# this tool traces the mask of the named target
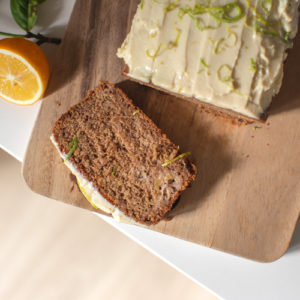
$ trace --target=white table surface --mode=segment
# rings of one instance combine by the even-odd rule
[[[299,221],[290,247],[284,256],[275,262],[266,264],[259,263],[237,257],[165,235],[131,225],[119,224],[111,218],[99,215],[103,219],[187,276],[199,284],[207,288],[220,297],[228,300],[253,299],[258,300],[262,299],[273,300],[296,300],[300,299],[300,282],[299,278],[300,266],[300,223]],[[19,107],[6,102],[0,99],[0,147],[22,162],[32,129],[40,107],[40,102],[30,107]],[[65,27],[75,0],[62,1],[58,0],[48,0],[40,7],[40,20],[36,30],[42,33],[62,36]],[[9,0],[0,1],[0,31],[21,32],[10,17],[9,6]],[[56,46],[42,46],[51,62],[55,54]]]

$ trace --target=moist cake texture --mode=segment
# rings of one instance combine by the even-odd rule
[[[181,192],[189,185],[196,175],[196,168],[184,154],[178,158],[178,147],[171,142],[142,111],[138,109],[126,95],[112,84],[102,82],[95,90],[90,92],[85,99],[74,106],[57,121],[53,129],[51,139],[70,170],[77,178],[81,189],[88,200],[94,205],[113,215],[118,220],[128,222],[135,222],[149,225],[158,223],[172,207]]]
[[[292,46],[292,39],[296,36],[298,17],[299,0],[177,0],[173,1],[161,0],[143,0],[139,5],[132,24],[131,30],[117,54],[121,58],[123,58],[128,68],[127,76],[146,84],[166,90],[179,95],[200,100],[218,107],[228,109],[248,117],[256,119],[262,118],[274,95],[278,93],[282,82],[283,72],[283,62],[286,57],[286,50]]]

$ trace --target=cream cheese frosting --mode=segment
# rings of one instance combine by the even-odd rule
[[[119,222],[138,225],[147,227],[147,226],[136,222],[135,220],[127,216],[123,213],[115,206],[111,204],[108,200],[103,197],[93,185],[91,182],[84,178],[84,177],[69,160],[66,160],[67,155],[61,152],[56,141],[55,140],[53,134],[49,137],[64,161],[64,164],[68,167],[71,172],[77,179],[79,185],[84,195],[87,199],[94,207],[98,208],[107,213],[111,214],[115,220]]]
[[[283,62],[286,57],[286,51],[291,45],[291,41],[295,36],[297,31],[298,9],[299,0],[177,0],[173,1],[161,0],[142,0],[138,7],[130,32],[117,53],[118,57],[123,58],[129,69],[128,76],[146,83],[151,83],[161,88],[206,102],[216,106],[228,109],[252,118],[259,119],[271,103],[273,97],[279,90],[282,82],[283,72]]]

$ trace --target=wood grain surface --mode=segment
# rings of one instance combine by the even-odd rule
[[[170,214],[171,220],[161,222],[151,229],[217,249],[259,261],[272,261],[280,257],[287,250],[300,210],[300,103],[300,34],[296,40],[285,67],[285,76],[281,92],[274,100],[269,112],[270,116],[265,124],[258,124],[259,128],[254,130],[253,125],[238,126],[204,112],[200,105],[188,102],[127,80],[120,76],[125,65],[116,56],[116,52],[130,29],[131,21],[139,1],[77,0],[53,69],[47,94],[44,100],[32,135],[23,166],[23,175],[28,185],[36,192],[46,196],[88,209],[94,210],[81,194],[49,139],[51,130],[56,120],[74,104],[84,97],[88,90],[94,88],[100,79],[114,82],[128,94],[176,144],[180,145],[182,151],[192,151],[192,157],[198,168],[197,178],[190,189],[184,193],[178,205]]]

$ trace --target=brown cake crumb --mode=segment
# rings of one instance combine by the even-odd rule
[[[101,82],[99,86],[93,91],[89,92],[86,98],[74,106],[57,121],[53,130],[53,137],[62,153],[68,154],[70,150],[69,143],[77,137],[78,143],[69,160],[88,181],[92,182],[94,187],[113,205],[117,207],[122,213],[138,222],[149,225],[158,223],[172,207],[183,190],[187,188],[196,175],[196,167],[189,161],[187,157],[183,157],[165,166],[162,166],[165,162],[178,156],[180,151],[143,112],[133,104],[131,100],[119,89],[110,83]]]

